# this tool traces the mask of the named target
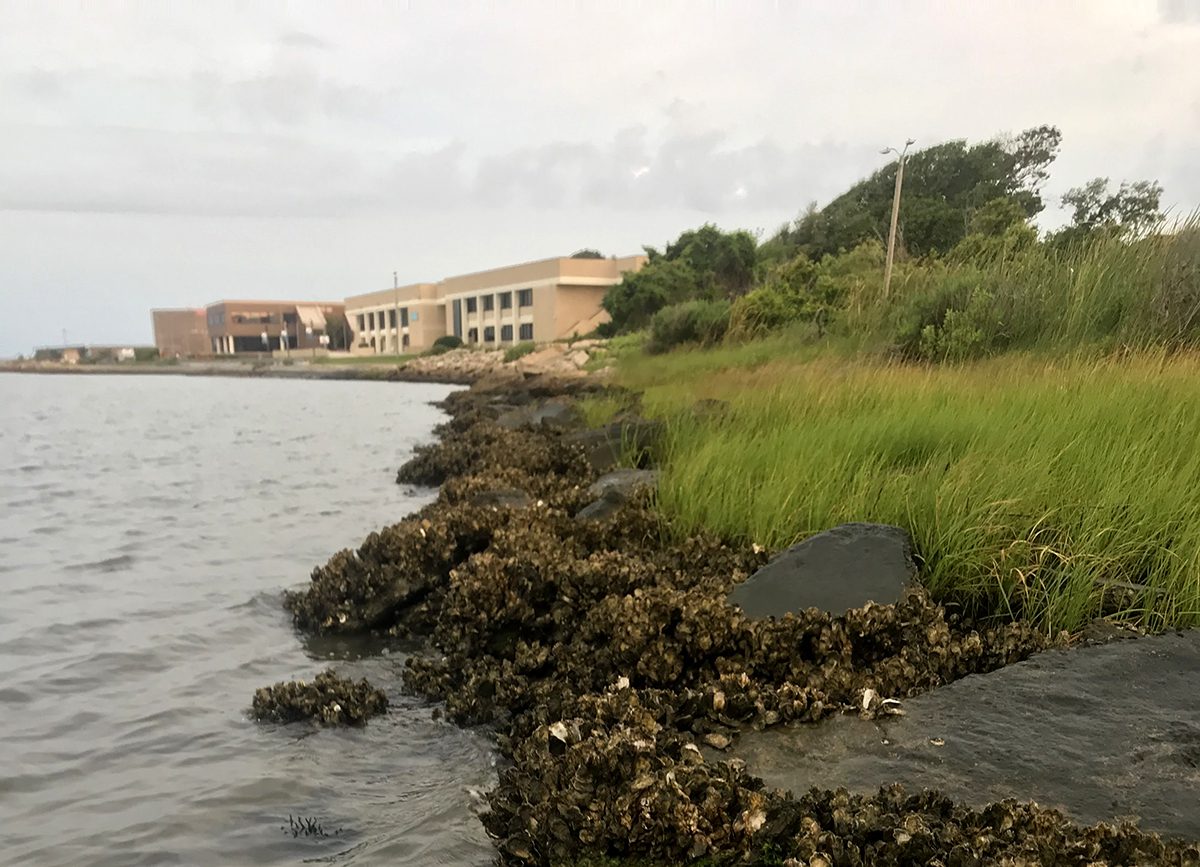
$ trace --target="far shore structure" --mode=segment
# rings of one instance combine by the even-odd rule
[[[445,278],[437,283],[417,283],[351,296],[343,302],[223,300],[201,308],[153,309],[155,344],[162,358],[233,356],[346,347],[354,355],[415,354],[430,349],[439,337],[456,336],[468,345],[497,348],[524,342],[548,342],[587,334],[609,319],[601,304],[610,287],[620,282],[625,273],[639,270],[648,259],[643,254],[618,258],[556,257]]]

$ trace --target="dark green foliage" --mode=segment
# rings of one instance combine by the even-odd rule
[[[756,241],[750,233],[743,231],[725,233],[713,225],[705,225],[698,229],[685,232],[661,252],[653,248],[645,248],[650,261],[639,271],[628,273],[605,297],[603,305],[613,320],[605,336],[646,327],[657,312],[667,306],[694,299],[712,300],[733,298],[747,291],[753,284],[756,259]]]
[[[1038,190],[1047,175],[1046,169],[1055,158],[1062,135],[1055,127],[1044,126],[1027,130],[1013,140],[997,139],[972,145],[963,140],[950,141],[911,154],[906,164],[899,234],[905,250],[914,255],[947,252],[966,235],[973,213],[994,199],[1005,198],[1017,202],[1027,218],[1044,209]],[[886,240],[898,163],[893,162],[852,187],[821,210],[811,209],[770,241],[776,246],[804,252],[815,259],[849,249],[868,239]]]
[[[584,248],[573,253],[570,258],[577,259],[601,259],[605,258],[603,254],[596,250],[588,248]]]
[[[159,357],[159,353],[157,347],[134,347],[134,355],[135,361],[142,362],[157,360]]]
[[[452,335],[443,335],[435,340],[430,351],[435,354],[439,354],[453,349],[460,348],[463,344],[462,338]]]
[[[647,350],[653,352],[664,352],[678,346],[689,344],[707,346],[720,342],[728,329],[730,318],[730,303],[721,299],[716,301],[693,300],[666,307],[656,313],[651,321],[650,328],[651,335]]]
[[[1096,178],[1081,186],[1072,189],[1062,196],[1062,206],[1072,209],[1072,224],[1052,236],[1052,242],[1061,248],[1084,241],[1098,233],[1103,233],[1121,236],[1141,236],[1153,229],[1165,219],[1159,207],[1163,188],[1155,181],[1123,182],[1115,192],[1109,192],[1109,178]]]
[[[330,341],[327,348],[332,351],[343,351],[348,349],[351,331],[345,316],[339,312],[331,312],[325,316],[326,323],[325,332],[328,336]]]

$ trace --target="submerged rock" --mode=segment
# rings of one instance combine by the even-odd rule
[[[310,719],[325,725],[362,725],[371,717],[384,713],[388,706],[387,696],[364,679],[357,682],[339,677],[330,670],[324,670],[312,682],[300,681],[279,682],[270,687],[259,688],[254,695],[251,713],[257,720],[286,723]]]
[[[848,523],[815,535],[782,552],[732,592],[728,599],[751,617],[778,617],[813,607],[836,613],[871,603],[885,605],[897,602],[916,576],[909,535],[900,528],[880,524]]]

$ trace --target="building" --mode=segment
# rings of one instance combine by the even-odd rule
[[[160,357],[171,358],[205,356],[213,353],[204,308],[184,308],[180,309],[156,309],[151,311],[153,324],[155,345]]]
[[[446,334],[445,306],[437,293],[438,284],[416,284],[346,298],[346,315],[353,333],[351,351],[357,354],[396,354],[429,348],[437,338]]]
[[[304,350],[324,347],[321,336],[328,335],[334,345],[343,344],[341,336],[332,334],[344,328],[344,306],[341,302],[224,300],[210,304],[204,309],[210,354],[219,355],[272,352],[276,350]]]
[[[640,269],[647,259],[644,255],[621,258],[553,258],[447,278],[436,284],[418,284],[346,298],[346,311],[353,333],[352,351],[359,354],[417,352],[429,349],[438,337],[454,334],[468,344],[498,347],[526,341],[546,342],[591,332],[609,318],[600,305],[609,288],[621,280],[624,273]]]

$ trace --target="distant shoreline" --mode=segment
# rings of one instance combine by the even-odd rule
[[[234,378],[263,378],[431,383],[461,385],[470,385],[478,377],[463,371],[439,370],[411,370],[396,365],[315,365],[304,362],[290,365],[244,362],[182,362],[175,364],[128,362],[104,364],[64,364],[48,362],[11,362],[0,362],[0,373],[13,373],[55,375],[141,375],[220,376]]]

